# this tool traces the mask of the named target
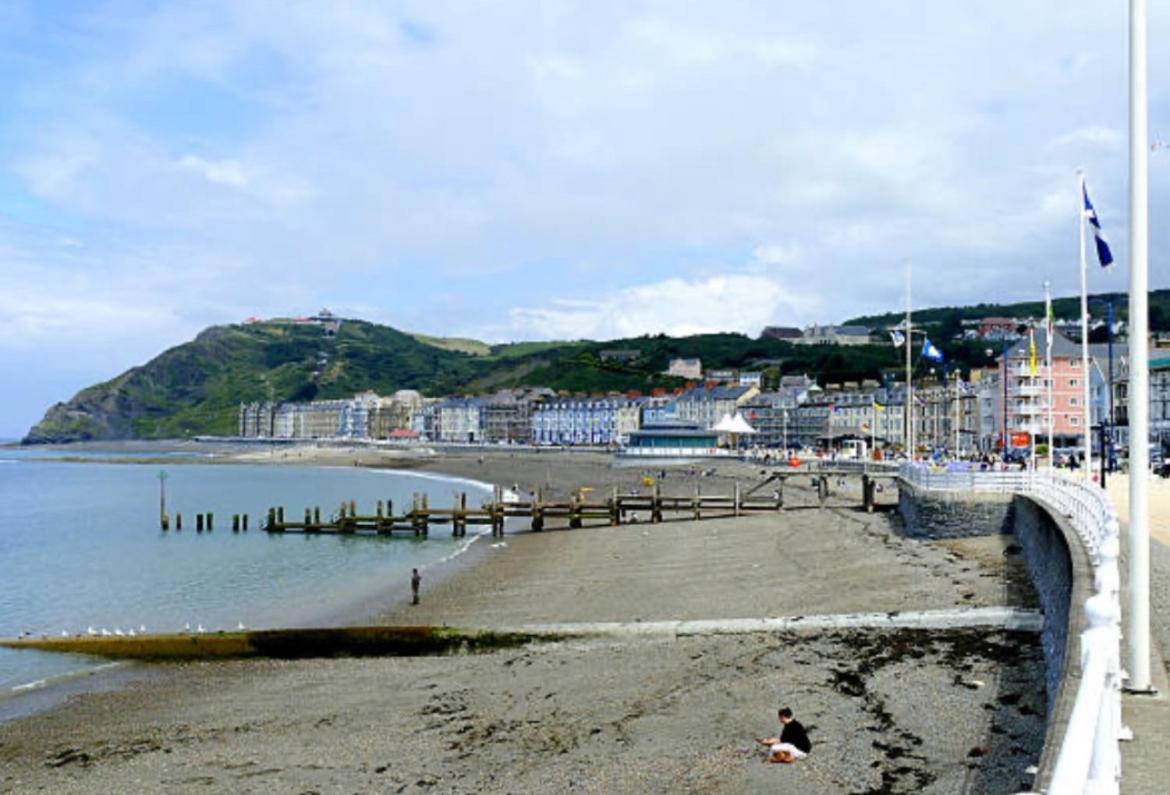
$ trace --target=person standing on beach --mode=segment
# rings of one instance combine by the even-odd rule
[[[412,571],[411,581],[412,599],[412,605],[419,605],[419,594],[421,583],[421,576],[417,568],[413,568]]]
[[[769,747],[770,753],[767,761],[773,763],[792,763],[805,757],[811,750],[811,742],[802,724],[794,718],[792,710],[785,706],[778,711],[779,720],[783,727],[780,735],[756,740],[762,745]]]

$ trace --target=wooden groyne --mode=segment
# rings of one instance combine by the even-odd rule
[[[859,477],[863,509],[871,512],[875,507],[878,475],[846,471],[834,472],[773,474],[745,490],[736,482],[731,494],[703,494],[697,483],[690,495],[664,495],[656,482],[646,494],[636,491],[623,494],[615,487],[607,498],[598,500],[591,489],[579,489],[566,498],[548,499],[542,489],[531,493],[527,499],[513,497],[505,501],[502,487],[494,487],[492,498],[477,507],[469,506],[466,492],[458,494],[450,508],[431,507],[427,493],[414,493],[409,509],[395,515],[393,500],[378,500],[372,513],[360,513],[355,501],[342,501],[334,513],[323,515],[320,506],[304,509],[302,520],[292,519],[283,506],[269,507],[261,527],[264,532],[357,535],[384,535],[405,534],[426,537],[433,525],[450,525],[453,537],[465,536],[468,525],[490,526],[493,537],[503,536],[506,519],[526,520],[532,531],[541,532],[549,520],[561,520],[570,528],[580,528],[587,522],[619,526],[627,523],[726,517],[785,510],[784,490],[789,478],[806,477],[817,494],[818,506],[824,508],[830,493],[830,478]],[[213,514],[196,514],[196,532],[213,531]],[[232,532],[248,531],[248,515],[235,514],[232,518]],[[174,529],[182,530],[182,515],[177,514]],[[167,514],[162,515],[162,530],[169,530]]]

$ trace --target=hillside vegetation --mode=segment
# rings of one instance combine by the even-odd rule
[[[321,326],[281,321],[215,327],[106,382],[84,389],[68,401],[52,406],[26,436],[27,443],[230,435],[237,431],[239,403],[255,401],[299,401],[349,397],[367,389],[386,396],[399,389],[415,389],[427,395],[482,394],[509,387],[546,387],[560,391],[594,393],[681,387],[684,381],[663,374],[673,357],[698,357],[706,369],[760,369],[771,384],[782,375],[807,373],[825,384],[879,377],[902,366],[904,354],[888,345],[847,347],[797,346],[786,342],[727,333],[675,337],[653,335],[609,341],[529,342],[489,345],[474,340],[416,335],[364,321],[346,320],[334,337],[326,337]],[[915,312],[915,321],[930,324],[931,334],[946,353],[949,367],[965,371],[993,362],[983,343],[960,343],[950,339],[962,319],[996,315],[1037,316],[1043,308],[1036,303],[931,309]],[[1151,294],[1151,318],[1170,318],[1169,290]],[[897,323],[902,316],[892,313],[852,319],[850,323],[882,328]],[[640,352],[632,362],[602,361],[602,351],[616,348]],[[1073,317],[1073,299],[1059,299],[1057,314]],[[915,357],[920,376],[925,366]],[[1165,307],[1165,315],[1155,313],[1155,307]]]

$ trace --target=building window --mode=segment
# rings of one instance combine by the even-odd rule
[[[1069,405],[1075,407],[1079,405],[1079,399],[1074,397],[1069,399]]]
[[[1079,380],[1077,379],[1070,379],[1069,382],[1069,386],[1072,387],[1078,387],[1079,385]]]
[[[1078,426],[1080,423],[1080,417],[1069,417],[1070,425],[1074,426]]]
[[[1073,369],[1079,369],[1081,365],[1080,359],[1071,359],[1070,364]]]

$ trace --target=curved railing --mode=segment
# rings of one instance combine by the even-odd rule
[[[1088,629],[1081,633],[1080,682],[1048,787],[1050,793],[1119,793],[1121,765],[1119,741],[1131,735],[1121,722],[1120,577],[1118,558],[1120,551],[1119,524],[1115,511],[1102,490],[1095,485],[1064,476],[1029,472],[1001,472],[936,468],[922,465],[902,464],[899,477],[916,490],[960,492],[964,491],[1021,494],[1036,498],[1066,519],[1080,538],[1093,564],[1093,594],[1084,604]]]

